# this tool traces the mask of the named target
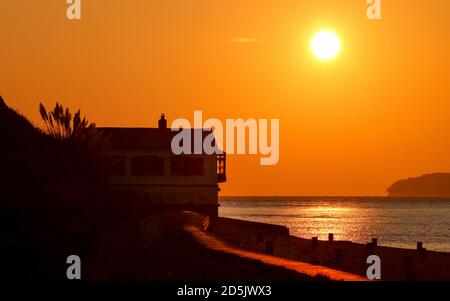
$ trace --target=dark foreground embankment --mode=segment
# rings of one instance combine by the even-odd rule
[[[183,229],[186,225],[199,225],[202,217],[197,215],[172,212],[156,212],[141,220],[137,229],[126,222],[105,233],[97,243],[94,252],[86,258],[84,272],[85,279],[92,280],[124,280],[128,281],[167,280],[187,280],[191,281],[212,280],[238,281],[243,280],[257,281],[310,280],[323,280],[323,278],[311,277],[286,269],[265,264],[256,260],[244,259],[237,256],[211,250],[203,246]]]

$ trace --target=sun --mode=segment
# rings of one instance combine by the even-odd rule
[[[316,58],[326,61],[331,60],[339,54],[341,47],[341,43],[339,38],[334,32],[328,31],[322,31],[315,34],[312,40],[311,45],[311,49]]]

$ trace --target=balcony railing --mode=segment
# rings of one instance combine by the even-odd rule
[[[226,154],[224,153],[225,154],[221,154],[217,155],[217,179],[218,183],[221,183],[226,182]]]

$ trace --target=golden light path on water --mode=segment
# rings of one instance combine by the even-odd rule
[[[348,223],[333,223],[333,220],[337,219],[341,217],[354,217],[358,215],[357,209],[353,208],[337,207],[333,207],[317,206],[319,207],[314,207],[302,209],[297,209],[294,211],[298,214],[304,213],[310,216],[314,216],[314,226],[310,226],[314,229],[321,229],[317,235],[320,239],[326,239],[329,233],[333,233],[336,238],[339,239],[349,238],[354,236],[355,226]],[[304,222],[300,219],[297,223],[297,228],[299,223]]]
[[[364,243],[369,242],[373,238],[378,238],[379,243],[388,246],[407,248],[415,248],[417,241],[422,241],[431,250],[450,252],[450,199],[414,199],[402,200],[386,198],[298,197],[276,198],[278,197],[244,198],[229,197],[221,199],[220,215],[233,218],[288,226],[291,234],[300,237],[309,239],[316,236],[321,240],[326,240],[329,233],[333,233],[336,240],[343,240]]]

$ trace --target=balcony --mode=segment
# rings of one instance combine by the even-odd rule
[[[217,182],[220,183],[226,182],[226,154],[224,153],[225,154],[221,154],[217,155]]]

